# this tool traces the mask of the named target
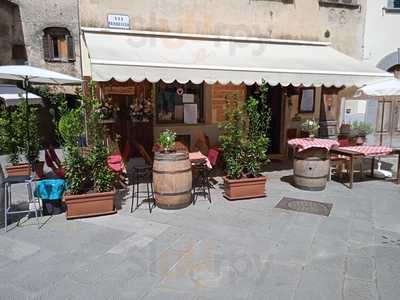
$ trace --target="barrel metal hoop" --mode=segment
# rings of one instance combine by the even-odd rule
[[[181,192],[167,193],[162,192],[158,192],[154,191],[154,194],[162,196],[177,196],[186,194],[191,193],[192,190],[191,189],[186,191]]]
[[[328,178],[328,175],[320,176],[316,177],[312,177],[308,176],[300,175],[294,173],[294,176],[301,178],[314,179],[321,179]]]
[[[158,161],[184,161],[189,159],[187,157],[181,158],[164,158],[158,157],[153,160]]]
[[[190,172],[191,170],[191,168],[188,168],[188,169],[173,171],[160,171],[153,169],[153,173],[162,174],[176,174]]]
[[[317,161],[322,162],[320,161],[325,161],[328,159],[326,158],[298,158],[296,157],[297,160],[306,161]]]

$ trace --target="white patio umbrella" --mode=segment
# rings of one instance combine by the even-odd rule
[[[28,93],[28,87],[30,83],[39,84],[53,84],[57,85],[72,84],[79,84],[82,82],[81,79],[48,70],[25,65],[6,65],[4,66],[0,66],[0,79],[3,79],[17,81],[22,81],[24,85],[25,91],[25,98],[27,106],[27,132],[28,152],[29,154],[29,140],[30,136],[29,129],[29,116]]]
[[[375,97],[400,96],[400,80],[395,78],[394,78],[387,80],[365,85],[356,91],[354,97],[360,97],[364,96]]]

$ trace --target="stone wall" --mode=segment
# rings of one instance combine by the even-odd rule
[[[178,32],[208,34],[276,38],[312,40],[332,42],[334,47],[343,52],[361,60],[363,31],[365,11],[365,0],[360,0],[360,7],[321,6],[317,0],[286,1],[248,0],[150,0],[146,1],[104,0],[80,0],[80,9],[81,25],[91,27],[107,27],[107,14],[121,14],[130,16],[131,29],[138,30],[169,31]]]
[[[13,47],[18,46],[22,46],[23,49],[24,42],[22,30],[22,26],[18,6],[8,1],[0,1],[0,64],[1,65],[17,64],[24,63],[24,59],[18,60],[14,59],[12,51]]]
[[[33,66],[41,67],[66,74],[79,77],[81,72],[80,63],[79,25],[78,2],[74,0],[65,1],[61,0],[40,1],[36,0],[13,0],[12,2],[18,5],[21,17],[26,50],[29,63]],[[74,62],[47,62],[44,60],[43,45],[43,30],[48,27],[62,27],[67,28],[74,39],[75,50],[76,58]]]

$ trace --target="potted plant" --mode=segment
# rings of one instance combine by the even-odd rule
[[[176,137],[176,133],[169,129],[167,129],[161,133],[159,139],[160,145],[162,148],[161,152],[170,152],[174,149]]]
[[[251,97],[243,103],[235,94],[232,99],[227,98],[225,109],[225,120],[220,126],[221,131],[220,140],[223,151],[223,158],[225,162],[227,175],[223,178],[225,190],[224,197],[230,200],[234,200],[256,198],[265,196],[265,188],[267,177],[260,174],[262,166],[267,160],[267,152],[269,143],[269,139],[267,135],[270,119],[270,110],[266,104],[267,87],[264,83],[261,87],[261,94],[257,97]]]
[[[107,159],[110,154],[104,143],[104,137],[103,128],[100,122],[101,117],[98,108],[102,103],[94,97],[94,84],[92,81],[89,86],[89,97],[81,97],[82,102],[80,107],[73,109],[63,109],[59,124],[59,131],[64,143],[63,148],[65,160],[64,159],[65,175],[67,183],[67,192],[64,198],[67,210],[66,215],[67,219],[95,216],[116,213],[115,204],[116,191],[114,187],[116,183],[116,176],[108,166]],[[79,140],[84,131],[84,108],[90,112],[87,118],[87,127],[90,138],[90,143],[88,152],[83,151],[79,146]]]
[[[366,141],[366,136],[372,133],[373,132],[373,128],[372,127],[369,123],[362,121],[356,121],[352,123],[351,128],[351,140],[352,144],[359,145],[363,145]]]
[[[315,119],[307,119],[301,124],[302,130],[308,133],[309,134],[309,138],[313,140],[320,127],[318,123]]]
[[[31,106],[28,121],[27,120],[27,105],[25,101],[21,101],[17,106],[4,109],[0,113],[0,151],[8,154],[8,160],[11,165],[5,167],[9,176],[29,176],[31,168],[28,162],[32,162],[35,169],[35,173],[40,176],[43,176],[43,168],[44,162],[39,162],[38,158],[40,147],[40,140],[38,122],[37,108]],[[21,162],[21,156],[24,156],[26,162]],[[28,137],[27,126],[29,126],[29,135]]]

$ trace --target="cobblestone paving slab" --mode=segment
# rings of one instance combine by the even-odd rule
[[[400,187],[389,182],[371,181],[356,183],[352,191],[333,180],[322,193],[298,190],[281,179],[292,174],[292,170],[268,172],[267,197],[250,201],[229,202],[223,198],[219,186],[212,190],[212,205],[203,200],[182,210],[170,211],[156,209],[150,214],[143,206],[130,215],[130,193],[126,190],[121,209],[116,215],[69,221],[62,215],[40,218],[42,226],[39,230],[32,218],[6,233],[0,231],[0,299],[147,299],[218,299],[347,300],[368,299],[391,300],[398,299],[400,294]],[[273,208],[283,196],[332,203],[333,207],[328,217],[281,210]],[[23,186],[15,186],[16,202],[25,200]]]

